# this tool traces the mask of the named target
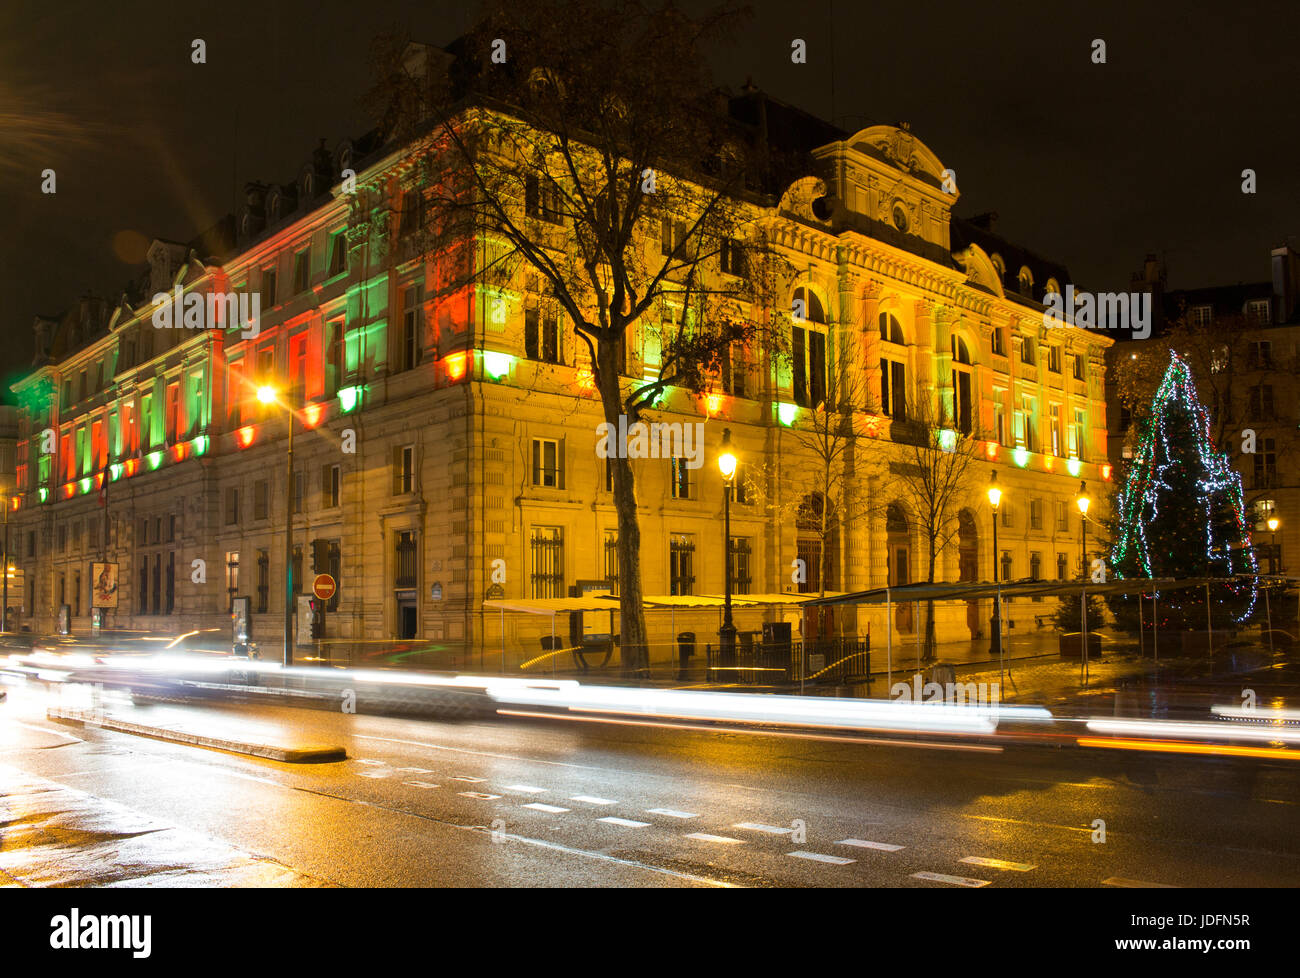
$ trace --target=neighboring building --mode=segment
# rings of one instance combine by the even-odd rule
[[[330,636],[361,641],[413,637],[452,653],[417,661],[459,667],[464,653],[492,652],[502,642],[497,615],[482,608],[495,560],[505,561],[504,597],[526,599],[562,596],[575,581],[616,577],[612,494],[593,434],[601,418],[585,350],[528,276],[504,290],[483,285],[447,293],[412,241],[422,197],[411,149],[344,143],[332,154],[318,150],[292,185],[251,185],[233,242],[153,243],[147,283],[109,308],[86,301],[72,317],[38,321],[37,369],[14,387],[22,403],[19,466],[21,565],[33,582],[32,627],[50,629],[59,604],[71,604],[76,629],[89,622],[89,561],[102,555],[120,564],[120,604],[111,622],[121,627],[227,628],[231,596],[251,596],[255,639],[274,657],[283,620],[284,526],[289,511],[307,565],[316,539],[341,586],[329,613]],[[664,422],[706,422],[703,469],[654,458],[636,463],[646,594],[723,593],[722,485],[715,462],[724,427],[752,472],[807,465],[784,430],[817,409],[826,386],[827,351],[848,350],[854,363],[871,364],[847,459],[874,504],[872,513],[836,529],[830,589],[851,590],[925,579],[925,549],[908,499],[881,499],[889,467],[900,463],[908,400],[941,398],[955,423],[983,441],[958,540],[941,555],[938,580],[992,579],[985,486],[996,468],[1004,492],[999,561],[1005,577],[1075,578],[1081,565],[1076,491],[1107,479],[1104,354],[1111,339],[1069,327],[1045,329],[1041,298],[1068,275],[993,234],[990,220],[956,220],[939,158],[905,127],[873,126],[850,135],[750,89],[728,105],[738,123],[799,144],[821,207],[781,192],[752,207],[782,254],[801,271],[784,285],[786,297],[805,299],[807,323],[786,326],[794,360],[778,361],[767,348],[739,351],[713,399],[674,390],[661,404]],[[738,592],[790,592],[792,558],[818,553],[804,520],[738,497],[731,516]],[[174,289],[261,295],[261,334],[245,339],[238,329],[154,329],[149,295]],[[254,389],[269,382],[306,406],[294,441],[295,485],[285,485],[285,415],[256,401]],[[941,639],[987,638],[989,607],[942,610]],[[626,373],[639,378],[657,367],[652,328],[628,336]],[[506,645],[536,651],[550,618],[507,625]],[[672,640],[667,617],[650,616],[655,658],[664,658]],[[845,623],[850,632],[881,631],[883,613],[872,608]],[[762,498],[780,500],[787,484],[769,473]],[[339,173],[356,170],[357,194],[342,193]],[[717,626],[714,616],[696,619],[701,644]],[[756,628],[763,612],[741,611],[738,626]],[[910,609],[899,609],[895,626],[913,629]]]
[[[1207,332],[1202,334],[1208,355],[1200,357],[1198,382],[1203,402],[1210,411],[1219,449],[1229,454],[1242,478],[1244,496],[1261,572],[1295,573],[1298,565],[1292,556],[1300,551],[1300,403],[1300,257],[1288,244],[1271,251],[1272,281],[1168,291],[1164,266],[1153,254],[1146,257],[1143,270],[1133,275],[1131,289],[1153,294],[1153,337],[1164,337],[1180,319]],[[1137,429],[1133,411],[1119,399],[1117,386],[1108,388],[1109,456],[1118,468],[1132,456]],[[1118,342],[1107,351],[1109,374],[1114,377],[1124,359],[1143,357],[1162,349],[1118,334]],[[1266,523],[1274,517],[1281,520],[1275,543]],[[1254,451],[1248,451],[1252,432]]]

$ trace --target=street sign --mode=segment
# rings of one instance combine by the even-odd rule
[[[323,601],[328,600],[333,596],[336,590],[336,583],[333,577],[328,574],[320,574],[315,579],[313,585],[313,594],[319,599]]]

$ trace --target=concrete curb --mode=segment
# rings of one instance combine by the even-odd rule
[[[210,748],[289,763],[311,763],[346,760],[347,755],[344,747],[325,745],[306,745],[299,747],[285,747],[274,745],[242,742],[221,738],[203,736],[163,727],[149,726],[121,720],[86,711],[63,710],[48,708],[46,718],[58,722],[88,726],[192,746]]]

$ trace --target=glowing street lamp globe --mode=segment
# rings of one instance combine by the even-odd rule
[[[994,511],[998,511],[1002,494],[1002,489],[998,486],[996,472],[994,472],[987,490],[987,494],[990,505]]]
[[[260,403],[267,404],[272,404],[276,402],[277,398],[277,393],[275,389],[267,384],[258,388],[256,394],[257,399]]]
[[[1076,501],[1080,514],[1086,517],[1090,504],[1090,499],[1086,492],[1086,482],[1081,482],[1080,494]]]
[[[718,458],[718,465],[724,479],[730,481],[734,475],[737,465],[737,458],[732,449],[729,430],[724,430],[721,452]]]
[[[1280,520],[1275,517],[1268,519],[1267,523],[1268,529],[1272,532],[1276,532],[1280,524]]]

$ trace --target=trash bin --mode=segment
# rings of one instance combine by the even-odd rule
[[[694,632],[683,632],[676,635],[679,648],[679,665],[678,680],[685,680],[690,658],[695,654],[695,646],[696,636]]]

